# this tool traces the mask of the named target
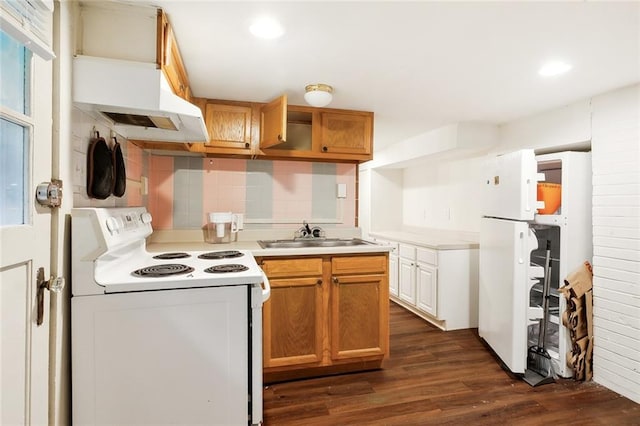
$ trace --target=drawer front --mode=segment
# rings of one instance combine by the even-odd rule
[[[423,248],[418,248],[417,251],[417,261],[434,265],[437,265],[437,251],[435,250]]]
[[[322,276],[323,272],[322,265],[322,258],[298,258],[296,259],[265,259],[260,262],[260,266],[269,278],[286,277],[317,276]]]
[[[399,244],[399,253],[400,257],[406,258],[408,259],[415,260],[416,258],[416,248],[413,246],[408,245],[404,244]]]
[[[331,259],[332,265],[332,274],[336,275],[359,274],[383,274],[387,272],[388,262],[387,256],[381,255],[376,255],[374,256],[344,256],[334,257]]]

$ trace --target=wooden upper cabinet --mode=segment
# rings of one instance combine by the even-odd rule
[[[329,109],[288,105],[286,95],[266,104],[261,109],[259,155],[265,157],[291,159],[307,159],[325,161],[359,162],[372,159],[373,113],[369,112]]]
[[[356,112],[350,113],[321,112],[321,152],[326,153],[330,155],[335,153],[344,154],[359,154],[367,156],[371,154],[372,142],[372,138],[373,118],[371,113],[360,113]]]
[[[287,140],[287,96],[284,95],[266,104],[261,107],[260,134],[260,148],[269,148],[281,144]]]
[[[257,139],[255,133],[257,129],[257,116],[259,109],[257,105],[247,102],[216,100],[194,97],[190,100],[201,109],[210,139],[208,143],[193,143],[189,145],[189,151],[206,155],[235,156],[249,157],[253,154]]]
[[[157,64],[162,69],[169,84],[174,93],[186,100],[191,101],[191,93],[187,74],[185,69],[174,33],[166,15],[163,10],[158,9],[157,16]]]
[[[212,146],[246,149],[251,148],[251,124],[252,110],[250,106],[233,105],[229,105],[213,103],[208,102],[205,107],[205,119],[210,139],[207,145]]]

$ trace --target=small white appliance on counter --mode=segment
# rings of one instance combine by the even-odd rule
[[[72,410],[73,424],[126,424],[130,425],[193,424],[221,425],[262,424],[262,306],[269,296],[269,282],[249,251],[174,252],[155,254],[147,252],[145,240],[152,232],[150,214],[142,207],[123,208],[84,208],[72,210]]]
[[[540,319],[542,315],[542,288],[546,240],[551,244],[551,264],[550,319],[546,335],[546,349],[553,358],[555,374],[568,378],[572,373],[566,362],[566,353],[571,350],[569,332],[561,323],[561,314],[566,308],[565,300],[556,292],[566,276],[585,261],[592,259],[591,202],[591,161],[589,152],[563,152],[536,156],[533,150],[522,150],[493,158],[486,165],[485,172],[480,239],[479,319],[478,332],[510,371],[517,374],[525,374],[528,347],[536,344]],[[538,214],[538,209],[544,206],[537,193],[538,182],[561,184],[560,208],[549,214]]]
[[[207,229],[205,242],[216,244],[224,243],[228,243],[237,241],[237,232],[243,229],[244,215],[242,214],[236,214],[229,212],[210,212],[208,215]]]

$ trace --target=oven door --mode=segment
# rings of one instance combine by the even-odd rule
[[[73,424],[246,424],[249,414],[249,402],[251,382],[251,346],[257,347],[251,337],[250,320],[256,321],[255,309],[251,309],[252,285],[233,286],[72,297],[72,394]],[[253,389],[261,394],[252,399],[262,402],[261,385]]]

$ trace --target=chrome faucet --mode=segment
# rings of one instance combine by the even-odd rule
[[[313,234],[311,229],[309,226],[308,222],[305,220],[303,220],[303,229],[306,233],[306,236],[313,236]]]
[[[303,219],[303,226],[294,233],[295,238],[324,238],[325,234],[324,230],[318,226],[310,227],[307,221]]]

